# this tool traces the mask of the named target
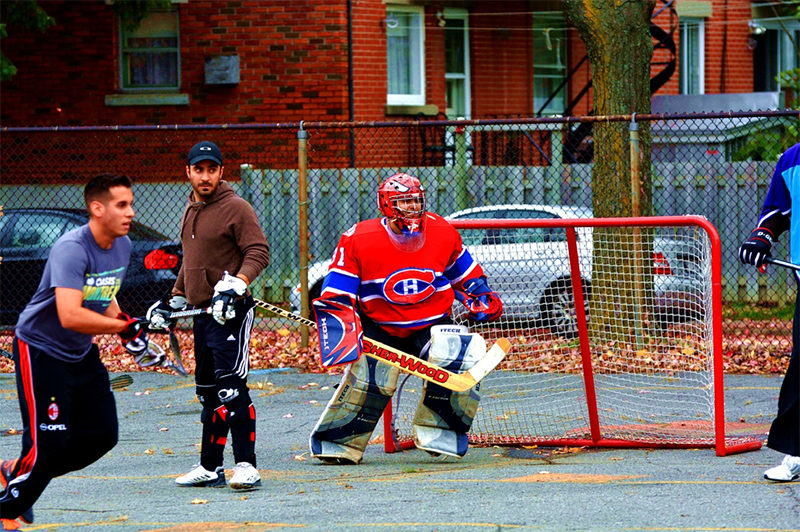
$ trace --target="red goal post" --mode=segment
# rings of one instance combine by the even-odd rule
[[[470,433],[470,444],[661,448],[715,448],[718,457],[759,449],[762,442],[737,423],[725,421],[721,329],[721,241],[713,224],[699,216],[623,218],[451,220],[461,233],[466,246],[485,269],[490,283],[504,301],[505,312],[500,321],[489,324],[465,323],[491,343],[504,336],[513,344],[508,357],[480,384],[481,403]],[[399,388],[383,415],[386,453],[413,447],[413,417],[422,392],[422,381],[401,376]],[[603,326],[592,329],[587,319],[599,305],[598,299],[606,302]],[[465,321],[462,310],[456,302],[453,314],[456,321]]]

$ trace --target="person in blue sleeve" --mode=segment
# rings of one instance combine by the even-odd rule
[[[785,151],[779,160],[771,181],[758,221],[758,225],[739,249],[739,258],[742,263],[761,267],[770,255],[771,247],[775,239],[788,230],[790,237],[790,253],[792,262],[800,264],[800,216],[794,216],[793,201],[800,197],[800,143]],[[793,346],[789,365],[780,390],[777,415],[772,423],[767,442],[767,446],[786,455],[779,465],[764,472],[764,478],[778,482],[792,482],[800,477],[800,293],[798,293],[793,321]],[[795,271],[795,275],[800,282],[800,272]]]

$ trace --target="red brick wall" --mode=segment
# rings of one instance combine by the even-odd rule
[[[748,47],[748,22],[751,18],[750,0],[713,0],[713,16],[706,20],[705,53],[706,60],[705,81],[705,92],[709,94],[716,93],[740,93],[753,91],[753,52]],[[725,58],[721,57],[725,47]],[[725,45],[726,33],[728,41]]]
[[[4,126],[254,123],[348,119],[347,4],[344,0],[241,0],[237,1],[195,0],[177,6],[180,11],[182,93],[189,94],[189,106],[105,106],[105,95],[118,94],[117,28],[112,8],[102,0],[80,2],[51,1],[41,4],[58,22],[44,34],[11,27],[9,38],[3,40],[3,52],[16,63],[20,72],[0,89],[0,120]],[[496,1],[480,0],[469,2],[473,117],[531,115],[535,110],[532,93],[531,3],[521,0]],[[713,0],[713,17],[706,22],[706,93],[752,91],[752,54],[747,45],[750,0]],[[407,119],[408,117],[386,117],[386,45],[385,30],[386,4],[381,0],[353,0],[355,120]],[[445,109],[444,33],[434,16],[440,5],[432,3],[426,7],[426,102]],[[205,57],[235,53],[240,57],[240,84],[232,86],[204,85]],[[585,55],[582,43],[573,29],[568,29],[570,69]],[[587,62],[569,86],[570,100],[584,86],[590,75]],[[575,114],[587,114],[592,108],[591,91],[575,110]],[[678,93],[678,72],[661,93]],[[666,13],[657,22],[664,27],[670,25]],[[726,57],[722,59],[723,39],[727,31]]]
[[[386,17],[385,3],[378,1],[353,2],[353,50],[355,107],[355,120],[370,120],[381,119],[384,115],[387,91],[386,48],[386,34],[383,21]]]
[[[751,19],[750,0],[712,0],[712,17],[705,19],[705,94],[753,92],[753,53],[748,46],[749,27],[747,22]],[[680,31],[676,29],[673,36],[677,47],[676,70],[671,79],[657,94],[664,95],[680,94],[679,78],[680,60]],[[664,11],[655,22],[667,31],[670,23],[668,11]],[[663,51],[657,60],[663,60],[667,56]],[[654,66],[653,74],[658,70]]]
[[[494,116],[529,115],[533,114],[533,66],[530,9],[528,2],[513,1],[501,3],[484,0],[477,2],[471,12],[470,21],[472,96],[472,114],[474,118],[484,118]]]
[[[9,38],[3,40],[3,51],[17,66],[20,72],[9,82],[4,82],[0,98],[3,126],[242,123],[326,120],[346,120],[348,114],[346,3],[317,0],[228,1],[196,0],[179,5],[181,49],[181,93],[189,94],[189,106],[141,106],[109,107],[105,105],[105,95],[118,94],[117,26],[112,9],[102,1],[78,2],[47,2],[42,5],[58,24],[43,34],[13,28]],[[238,54],[240,61],[240,84],[231,86],[205,85],[205,58],[216,54]]]

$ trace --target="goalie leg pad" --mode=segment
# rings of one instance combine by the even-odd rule
[[[423,393],[413,421],[414,440],[416,447],[435,455],[443,454],[460,458],[464,456],[468,449],[468,433],[480,402],[479,385],[465,392],[454,392],[426,381],[423,387]],[[431,333],[431,340],[426,348],[427,359],[451,371],[460,373],[469,369],[486,354],[486,343],[479,334],[468,334],[465,326],[433,326]]]
[[[310,451],[312,456],[328,463],[344,463],[359,464],[370,437],[385,408],[396,389],[399,370],[370,358],[362,357],[348,366],[336,391],[316,425],[310,437]]]

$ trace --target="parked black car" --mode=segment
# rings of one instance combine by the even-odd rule
[[[0,210],[0,305],[0,325],[15,325],[19,315],[35,293],[51,248],[59,236],[88,222],[88,213],[79,209],[23,208]],[[169,292],[174,284],[183,257],[179,240],[172,240],[152,229],[134,221],[129,232],[132,243],[132,250],[130,266],[117,297],[122,310],[133,316],[143,316],[151,303]]]

